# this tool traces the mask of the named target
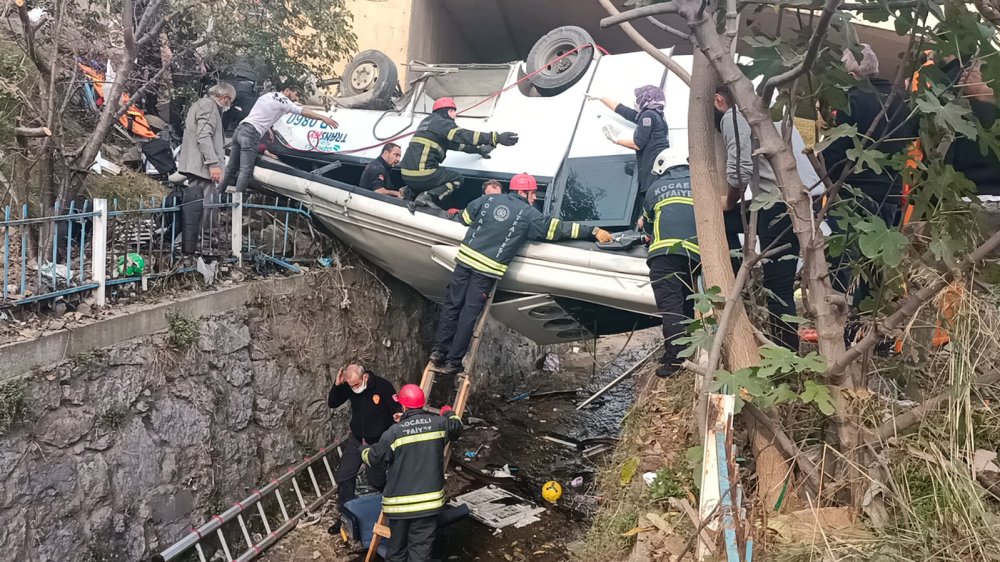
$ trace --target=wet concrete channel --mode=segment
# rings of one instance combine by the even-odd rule
[[[473,399],[474,408],[466,412],[466,430],[454,449],[448,475],[448,496],[453,497],[494,484],[545,509],[534,522],[517,529],[512,525],[499,531],[468,517],[438,531],[433,558],[444,561],[510,562],[524,560],[555,562],[572,560],[570,549],[585,537],[599,500],[595,490],[595,476],[620,433],[622,420],[635,400],[635,381],[630,377],[581,411],[575,406],[628,369],[652,350],[661,338],[657,329],[634,333],[627,345],[628,334],[601,338],[596,343],[580,344],[579,351],[559,353],[560,371],[526,373],[517,381],[510,381],[499,394]],[[269,552],[264,559],[273,562],[317,560],[343,562],[363,559],[363,555],[346,547],[325,533],[325,521],[306,533],[294,532]],[[563,485],[563,496],[554,506],[541,498],[542,485],[551,479]],[[489,473],[506,465],[516,468],[516,478],[498,480],[474,475]],[[586,459],[582,451],[589,448],[599,451]],[[582,476],[582,484],[574,487],[571,483]],[[607,444],[606,451],[600,453],[601,444]],[[479,451],[473,459],[465,455]],[[546,435],[567,443],[549,440]]]

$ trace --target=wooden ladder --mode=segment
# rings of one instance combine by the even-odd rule
[[[483,310],[475,326],[469,349],[466,355],[463,372],[457,374],[455,379],[457,392],[453,407],[456,415],[463,416],[471,386],[471,382],[469,374],[473,371],[487,317],[495,295],[497,283],[489,295]],[[391,537],[384,512],[380,512],[379,517],[373,528],[373,533],[369,549],[364,562],[373,562],[382,539]],[[423,372],[420,384],[425,396],[429,401],[439,370],[429,361]],[[451,443],[445,446],[444,454],[445,470],[450,459],[450,453]],[[426,408],[431,412],[438,409]]]

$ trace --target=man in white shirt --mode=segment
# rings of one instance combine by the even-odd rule
[[[320,121],[332,128],[338,128],[338,123],[326,115],[298,106],[300,87],[292,85],[287,85],[281,92],[268,92],[258,98],[249,114],[240,123],[234,131],[229,157],[221,186],[225,187],[235,183],[235,188],[230,187],[227,191],[245,192],[254,170],[261,137],[282,117],[287,113],[291,113]]]

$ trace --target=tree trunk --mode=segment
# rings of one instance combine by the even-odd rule
[[[689,104],[688,131],[691,178],[702,270],[706,287],[718,286],[724,295],[729,295],[735,281],[719,198],[729,189],[724,180],[723,151],[713,120],[712,101],[717,83],[717,76],[702,53],[695,50]],[[753,435],[753,450],[757,464],[758,494],[767,506],[774,506],[780,493],[789,464],[763,432],[753,430],[755,423],[747,417],[746,421]],[[725,338],[724,354],[730,370],[735,370],[759,364],[758,346],[745,308],[741,301],[736,305],[730,331],[716,336]],[[699,425],[704,423],[701,401],[706,393],[699,392]]]
[[[795,159],[771,121],[765,104],[755,93],[753,84],[740,70],[731,57],[716,29],[714,19],[700,17],[697,13],[698,5],[691,2],[682,9],[698,46],[728,88],[760,142],[760,149],[771,165],[793,224],[793,229],[800,243],[803,261],[802,283],[817,330],[820,351],[829,365],[845,354],[846,349],[843,337],[847,311],[842,296],[832,290],[825,255],[825,239],[820,232],[812,232],[811,204],[797,171]],[[853,364],[849,369],[827,381],[832,387],[831,393],[836,411],[832,418],[836,431],[840,451],[846,455],[849,461],[856,459],[859,429],[843,391],[854,389],[858,368]],[[860,476],[855,469],[861,465],[855,462],[848,462],[854,502],[861,501]],[[692,130],[691,138],[698,138]]]

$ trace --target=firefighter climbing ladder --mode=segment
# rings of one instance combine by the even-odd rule
[[[457,392],[453,407],[456,415],[462,417],[468,399],[468,395],[471,387],[470,374],[474,369],[482,334],[495,294],[497,282],[487,298],[483,311],[477,321],[466,357],[466,361],[463,372],[456,375],[455,383]],[[386,524],[384,513],[380,513],[378,520],[374,527],[371,542],[364,562],[373,562],[375,558],[381,540],[390,536],[389,528]],[[428,362],[421,379],[420,386],[429,401],[439,371],[434,367],[433,363]],[[450,457],[450,443],[445,446],[444,456],[446,465]]]

